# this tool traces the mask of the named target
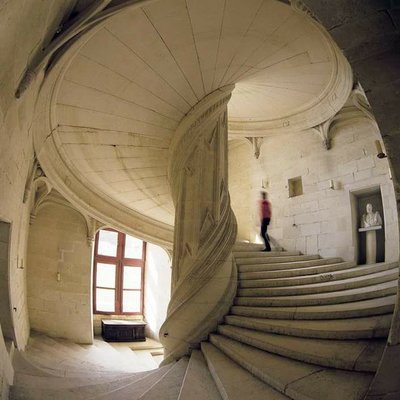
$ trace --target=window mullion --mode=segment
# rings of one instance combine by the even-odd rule
[[[117,263],[117,269],[116,284],[117,288],[116,293],[116,309],[118,314],[122,314],[122,261],[124,236],[125,235],[120,232],[118,234]]]

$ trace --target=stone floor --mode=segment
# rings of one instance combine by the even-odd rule
[[[150,338],[146,338],[146,341],[142,342],[108,342],[108,344],[122,353],[126,354],[133,353],[136,357],[138,363],[142,363],[144,367],[147,366],[154,366],[154,362],[157,368],[163,359],[164,349],[160,342],[154,339]],[[96,337],[97,340],[103,340],[102,337]]]

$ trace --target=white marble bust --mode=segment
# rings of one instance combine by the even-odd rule
[[[378,211],[373,212],[373,208],[372,204],[368,203],[366,206],[366,213],[362,215],[361,222],[361,227],[364,228],[382,225],[382,219]]]

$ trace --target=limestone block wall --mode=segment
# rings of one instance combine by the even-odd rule
[[[146,335],[159,340],[159,330],[166,318],[168,305],[171,294],[171,260],[165,250],[158,246],[148,243],[147,248],[145,273],[144,302],[144,313],[147,324],[146,329]]]
[[[39,212],[29,234],[27,275],[28,289],[28,306],[31,329],[56,337],[63,337],[79,343],[91,343],[93,338],[91,289],[92,277],[92,246],[89,246],[87,239],[87,231],[84,219],[78,212],[67,206],[49,203],[44,206]]]
[[[356,259],[356,238],[352,210],[352,192],[356,193],[365,188],[380,187],[384,210],[386,245],[386,261],[394,261],[398,259],[399,251],[399,241],[396,205],[393,185],[389,173],[388,163],[386,159],[377,159],[374,141],[380,138],[374,126],[365,119],[335,129],[331,150],[324,149],[320,138],[310,131],[293,134],[272,136],[264,139],[261,149],[261,154],[258,160],[253,156],[251,147],[245,142],[233,141],[230,145],[230,192],[234,211],[238,221],[239,231],[238,238],[244,240],[259,240],[259,226],[258,205],[259,193],[263,186],[268,193],[272,204],[273,216],[269,231],[273,239],[287,250],[298,250],[306,254],[318,253],[325,257],[332,256],[340,256],[347,260]],[[303,195],[289,198],[288,179],[302,177]],[[330,180],[333,180],[334,189],[330,189]]]
[[[0,213],[0,219],[11,224],[10,249],[8,271],[9,290],[6,295],[9,299],[9,307],[2,319],[3,334],[14,340],[19,348],[24,348],[29,334],[29,326],[26,299],[25,271],[24,266],[26,255],[27,227],[29,212],[28,206],[23,203],[24,191],[28,172],[33,160],[33,148],[31,134],[29,130],[33,115],[33,109],[39,83],[35,81],[21,99],[17,100],[14,95],[16,89],[30,61],[51,38],[65,14],[68,14],[75,2],[74,0],[59,1],[47,0],[38,2],[34,0],[14,0],[0,3],[0,35],[1,39],[0,64]]]

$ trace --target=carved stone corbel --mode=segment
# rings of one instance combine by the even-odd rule
[[[30,201],[30,224],[34,223],[39,208],[46,198],[49,195],[53,188],[52,184],[49,181],[37,160],[35,160],[32,168],[31,173],[28,178],[24,193],[24,197],[23,202],[26,203]]]
[[[357,82],[355,86],[350,95],[349,99],[353,106],[357,108],[364,116],[365,117],[373,122],[376,127],[378,127],[374,116],[372,112],[371,107],[366,96],[364,91],[361,86],[359,82]]]
[[[27,177],[27,178],[24,191],[23,200],[24,205],[29,200],[32,189],[33,183],[36,175],[38,171],[37,169],[39,164],[36,158],[36,156]]]
[[[331,149],[331,142],[332,140],[330,127],[334,117],[333,117],[331,118],[330,118],[326,121],[312,128],[311,127],[312,131],[318,134],[322,140],[323,147],[327,150]]]
[[[364,91],[359,83],[357,83],[351,92],[348,99],[340,111],[326,121],[319,125],[312,128],[312,130],[320,136],[323,141],[324,146],[328,151],[331,147],[332,137],[334,130],[341,126],[352,123],[356,120],[367,119],[374,125],[378,131],[378,126]]]
[[[331,135],[334,130],[342,126],[342,127],[353,123],[357,120],[366,120],[370,122],[377,131],[379,131],[379,129],[366,96],[360,84],[356,83],[348,99],[342,108],[332,119],[330,127]]]
[[[86,223],[87,235],[87,243],[90,248],[93,244],[95,239],[96,231],[96,227],[97,221],[91,217],[82,213],[81,213],[84,218]]]
[[[259,158],[261,149],[261,145],[263,144],[264,138],[262,137],[248,137],[244,138],[247,139],[250,143],[252,145],[254,157],[257,159]]]

